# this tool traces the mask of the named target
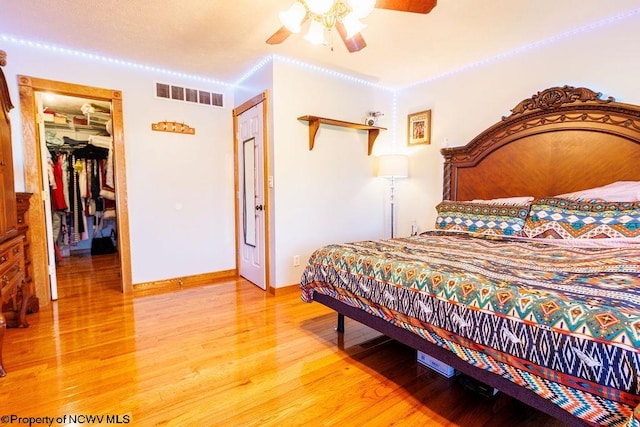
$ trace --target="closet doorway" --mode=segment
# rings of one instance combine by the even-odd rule
[[[117,244],[117,257],[120,264],[121,292],[132,292],[129,241],[128,210],[127,206],[121,92],[24,76],[19,76],[20,97],[23,129],[26,192],[33,193],[30,205],[30,228],[32,243],[33,271],[36,293],[42,306],[56,299],[56,258],[81,254],[87,257],[91,251],[91,235],[99,229],[106,236],[113,236]],[[63,186],[69,189],[63,199],[62,192],[57,193],[57,202],[52,204],[48,159],[50,157],[60,160],[77,172],[83,172],[84,179],[71,185],[66,180]],[[81,197],[91,194],[91,187],[85,178],[94,176],[100,188],[94,186],[93,192],[102,193],[100,197]],[[72,180],[79,180],[79,174],[71,172]],[[84,186],[82,195],[74,191]],[[67,204],[67,209],[60,209],[60,203]],[[54,173],[50,179],[57,179]]]

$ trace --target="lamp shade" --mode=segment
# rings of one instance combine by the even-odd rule
[[[319,15],[323,15],[327,13],[333,6],[335,2],[334,0],[306,0],[305,2],[310,11],[315,14]]]
[[[307,35],[304,38],[311,43],[315,45],[319,45],[324,44],[325,40],[324,39],[324,28],[321,23],[315,20],[311,22]]]
[[[306,14],[306,11],[303,5],[299,2],[295,2],[287,11],[279,13],[279,17],[283,25],[290,31],[294,33],[299,33],[301,30],[300,26]]]
[[[349,39],[361,31],[366,27],[358,18],[354,13],[350,13],[344,17],[342,22],[343,22],[345,28],[347,33],[346,38]]]
[[[378,157],[378,171],[377,175],[380,177],[393,178],[404,178],[408,177],[408,158],[406,155],[394,154],[389,155],[383,155]]]

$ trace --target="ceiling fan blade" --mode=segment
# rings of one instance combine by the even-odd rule
[[[275,32],[270,38],[266,40],[266,43],[271,44],[279,44],[286,40],[286,39],[293,33],[289,30],[284,26],[283,26]]]
[[[436,6],[438,0],[377,0],[376,4],[376,8],[416,13],[427,14]]]
[[[270,38],[266,40],[266,43],[271,44],[279,44],[286,40],[293,33],[284,26],[283,26],[275,32]],[[300,23],[301,25],[306,23],[309,18],[308,14],[304,16],[304,17]]]
[[[349,52],[352,53],[357,52],[367,46],[365,41],[360,33],[355,34],[355,35],[348,39],[346,30],[343,23],[337,22],[335,26],[343,41]]]

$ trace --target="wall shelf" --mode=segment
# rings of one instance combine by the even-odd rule
[[[321,117],[308,115],[298,117],[298,120],[309,122],[309,150],[313,149],[315,142],[315,138],[319,128],[320,124],[325,124],[335,126],[368,131],[368,155],[371,155],[374,143],[379,134],[380,130],[387,130],[385,128],[344,121]]]

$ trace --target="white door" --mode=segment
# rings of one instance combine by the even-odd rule
[[[239,196],[240,218],[239,237],[240,257],[239,274],[261,288],[266,290],[265,241],[265,211],[264,182],[264,144],[263,123],[264,103],[261,102],[241,114],[238,118]]]
[[[50,189],[49,176],[47,172],[48,158],[48,149],[46,145],[45,129],[43,115],[43,93],[36,93],[38,109],[38,122],[40,138],[40,147],[42,171],[42,199],[44,204],[45,218],[45,225],[47,240],[47,257],[48,273],[51,296],[52,300],[58,300],[57,277],[56,272],[55,249],[53,237],[53,227],[52,212],[50,196]]]

